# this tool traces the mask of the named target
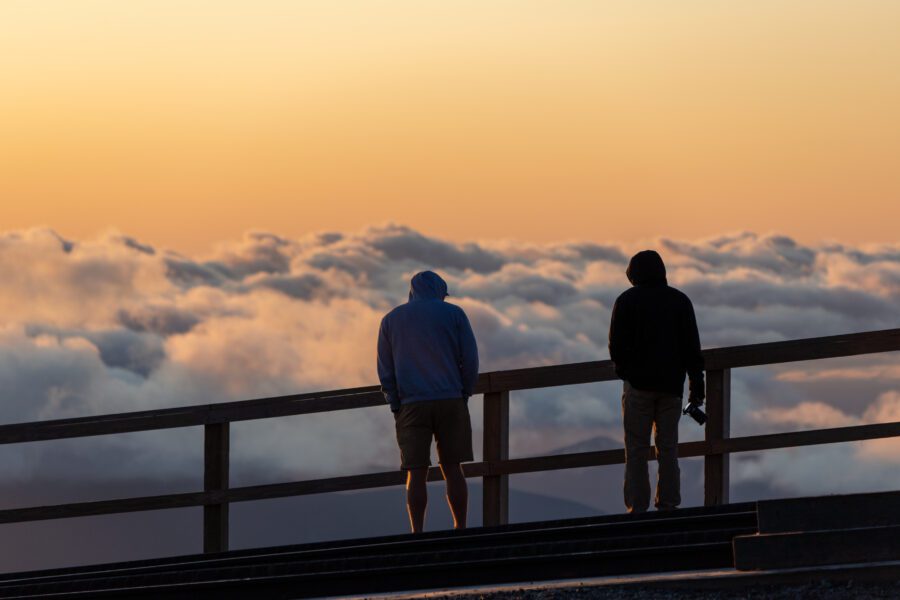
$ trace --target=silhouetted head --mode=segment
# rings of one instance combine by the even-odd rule
[[[411,280],[409,296],[409,300],[425,300],[434,299],[443,300],[448,294],[448,290],[446,282],[438,275],[431,271],[425,271],[415,274]]]
[[[632,257],[626,270],[626,274],[632,285],[666,285],[667,283],[665,266],[661,257],[656,251],[650,250],[645,250],[638,253]]]

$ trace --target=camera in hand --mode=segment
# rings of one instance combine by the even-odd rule
[[[703,426],[707,420],[707,416],[700,407],[700,405],[689,401],[683,408],[683,414],[691,416],[699,425]]]

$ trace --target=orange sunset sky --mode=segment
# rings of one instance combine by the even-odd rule
[[[293,0],[4,0],[0,5],[0,230],[46,225],[76,239],[114,228],[154,243],[193,253],[255,227],[290,235],[394,221],[453,239],[485,238],[625,240],[655,236],[704,236],[732,230],[779,231],[806,241],[896,242],[900,210],[900,3],[895,0],[759,0],[748,2],[705,0],[582,1],[474,0],[309,1]]]

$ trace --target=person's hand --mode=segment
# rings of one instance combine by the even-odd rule
[[[698,382],[692,381],[690,387],[689,402],[699,406],[703,404],[705,399],[705,386],[702,381]]]

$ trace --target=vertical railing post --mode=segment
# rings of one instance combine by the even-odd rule
[[[508,459],[509,443],[509,391],[484,393],[483,459],[488,465],[488,474],[483,477],[483,526],[494,526],[508,523],[508,474],[492,474],[491,463]]]
[[[204,491],[215,491],[229,489],[229,453],[230,441],[229,422],[205,425],[204,436]],[[228,550],[229,524],[229,504],[224,502],[219,504],[208,504],[204,506],[203,549],[205,553],[223,552]]]
[[[706,399],[708,420],[705,429],[705,440],[710,441],[725,439],[730,437],[730,407],[731,373],[730,369],[707,370],[706,389]],[[704,469],[704,504],[709,506],[729,503],[729,485],[730,479],[729,454],[706,455]]]

